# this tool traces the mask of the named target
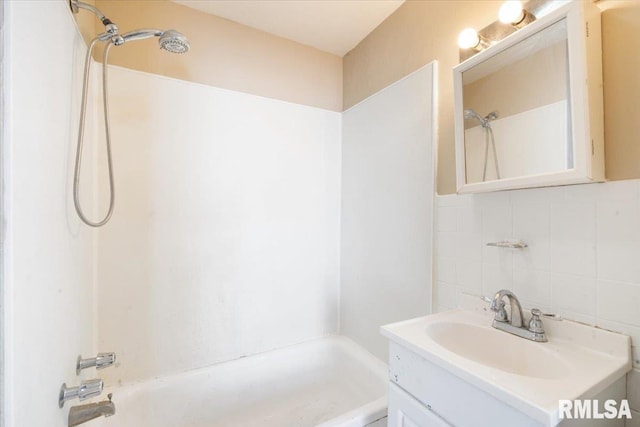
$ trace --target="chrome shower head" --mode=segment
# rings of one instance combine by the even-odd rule
[[[481,123],[483,120],[483,118],[476,112],[472,109],[465,109],[464,112],[464,118],[467,119],[474,119],[474,118],[480,121]]]
[[[479,122],[482,127],[486,128],[489,126],[489,122],[498,119],[498,112],[494,111],[488,114],[487,116],[483,117],[474,110],[472,109],[464,109],[464,119],[469,120],[475,119]]]
[[[159,43],[161,48],[169,52],[181,54],[189,51],[190,47],[189,41],[184,35],[179,32],[175,30],[167,30],[160,36]]]
[[[168,30],[164,31],[156,29],[139,29],[121,35],[125,42],[137,40],[141,40],[154,37],[159,37],[160,48],[172,53],[185,53],[189,50],[190,45],[186,37],[176,30]]]

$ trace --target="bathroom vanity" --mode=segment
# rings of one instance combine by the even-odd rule
[[[471,309],[449,311],[384,326],[380,330],[390,341],[389,364],[389,427],[471,426],[476,427],[517,426],[624,426],[624,419],[571,420],[561,418],[558,400],[599,399],[601,410],[605,400],[614,399],[619,405],[626,392],[625,374],[631,369],[630,337],[566,320],[544,320],[548,342],[535,342],[492,327],[494,316],[488,305],[481,302]],[[531,315],[525,311],[525,318]]]

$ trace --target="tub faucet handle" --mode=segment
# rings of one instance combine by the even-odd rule
[[[80,356],[78,356],[76,368],[76,374],[79,375],[82,370],[91,367],[96,367],[96,369],[102,369],[114,365],[116,361],[116,354],[113,352],[109,352],[107,353],[99,353],[96,357],[92,358],[84,359]]]
[[[81,401],[98,396],[102,393],[104,385],[102,379],[94,379],[90,380],[82,381],[80,385],[75,387],[67,387],[66,383],[63,383],[60,389],[59,396],[59,406],[61,409],[66,401],[77,398]]]

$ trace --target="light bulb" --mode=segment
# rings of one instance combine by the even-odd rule
[[[458,37],[458,44],[461,49],[467,49],[477,47],[480,43],[480,38],[478,34],[475,30],[471,28],[467,28],[460,33]]]
[[[526,15],[523,9],[521,1],[517,0],[506,0],[503,4],[499,10],[498,16],[500,21],[505,24],[509,24],[514,25],[518,24],[523,21]]]

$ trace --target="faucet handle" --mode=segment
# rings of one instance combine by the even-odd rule
[[[504,322],[508,320],[504,300],[500,299],[491,298],[486,296],[479,297],[484,301],[490,304],[490,309],[496,313],[494,319],[498,321]]]
[[[76,374],[80,375],[81,370],[91,367],[96,367],[96,369],[102,369],[114,365],[116,361],[116,355],[113,351],[108,353],[99,353],[96,357],[92,358],[84,359],[80,356],[78,356],[76,368]]]
[[[531,309],[532,316],[529,322],[528,327],[529,331],[536,333],[544,333],[544,328],[543,323],[540,317],[543,316],[542,311],[536,308]]]
[[[102,379],[93,379],[91,380],[87,380],[82,382],[79,389],[78,394],[78,398],[80,401],[88,399],[94,397],[98,396],[102,393],[104,385]]]
[[[58,401],[60,409],[63,407],[65,402],[72,399],[77,398],[81,401],[98,396],[103,392],[103,381],[100,379],[93,379],[91,380],[82,381],[80,385],[75,387],[67,387],[66,383],[63,383],[60,389]]]

